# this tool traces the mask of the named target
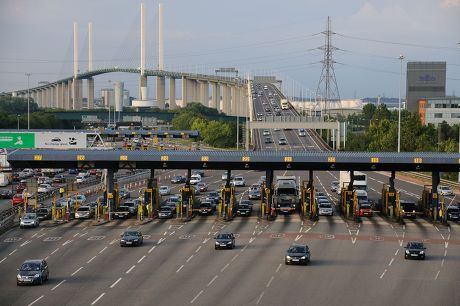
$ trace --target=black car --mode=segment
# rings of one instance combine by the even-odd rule
[[[447,220],[455,221],[459,221],[460,219],[460,210],[458,207],[454,206],[449,206],[451,207],[448,207],[446,212]]]
[[[11,191],[12,190],[1,190],[0,193],[0,199],[12,199],[13,195]]]
[[[113,217],[116,218],[121,219],[125,219],[129,218],[131,214],[130,212],[130,208],[127,206],[119,206],[119,208],[113,213]]]
[[[235,246],[235,238],[233,234],[234,233],[229,233],[225,232],[223,233],[219,233],[215,238],[215,249],[226,248],[233,249]]]
[[[424,242],[415,241],[411,241],[409,242],[408,242],[405,248],[405,259],[414,258],[419,258],[423,260],[425,259],[425,252],[426,248],[423,243]]]
[[[43,207],[41,208],[39,208],[36,212],[39,220],[42,220],[51,219],[51,210],[49,208]]]
[[[217,205],[219,203],[220,199],[220,193],[217,191],[212,191],[208,193],[206,197],[206,201],[210,201],[213,205]]]
[[[214,212],[213,206],[211,202],[203,201],[200,206],[198,211],[199,215],[206,216],[212,215]]]
[[[292,263],[293,264],[302,264],[307,265],[310,261],[310,251],[308,245],[298,244],[292,244],[288,249],[285,256],[285,264],[287,265]]]
[[[163,206],[158,213],[158,217],[161,219],[168,219],[173,218],[173,210],[168,206]]]
[[[17,277],[16,281],[18,286],[24,284],[41,284],[49,278],[49,273],[48,266],[46,261],[42,259],[37,259],[33,260],[28,260],[24,261],[18,271]]]
[[[237,210],[237,215],[240,216],[250,216],[252,212],[252,207],[247,204],[240,204]]]
[[[121,247],[126,246],[139,246],[143,244],[143,237],[141,232],[137,230],[128,230],[121,234],[120,245]]]
[[[177,175],[171,178],[171,183],[176,184],[185,183],[186,181],[186,177],[181,175]]]

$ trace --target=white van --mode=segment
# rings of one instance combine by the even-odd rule
[[[0,173],[0,186],[3,187],[7,186],[10,182],[10,180],[11,174],[9,173]]]
[[[201,182],[201,175],[197,174],[193,174],[195,175],[192,175],[190,179],[190,183],[191,185],[195,185]]]

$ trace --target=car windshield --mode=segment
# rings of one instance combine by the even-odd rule
[[[22,218],[25,219],[35,219],[35,215],[33,214],[27,214]]]
[[[127,206],[120,206],[119,209],[119,211],[128,211],[129,209],[129,207]]]
[[[240,203],[239,208],[243,209],[247,209],[248,207],[248,205],[246,204],[241,204]]]
[[[231,234],[219,234],[217,237],[217,239],[231,239]]]
[[[360,205],[362,210],[363,209],[370,209],[371,207],[371,205],[367,203],[362,203]]]
[[[81,207],[77,210],[80,211],[89,211],[89,207]]]
[[[323,208],[331,208],[331,205],[326,203],[322,203],[318,205],[320,206],[318,207]]]
[[[303,246],[291,246],[288,250],[289,253],[304,253],[305,251],[305,247]]]
[[[40,269],[40,264],[38,263],[25,263],[21,266],[20,270],[23,271],[39,271]]]
[[[135,231],[126,231],[128,232],[124,232],[123,236],[139,236],[139,232]]]
[[[409,249],[410,248],[418,249],[423,248],[423,243],[419,242],[409,242],[408,245]]]
[[[458,207],[449,207],[448,210],[448,212],[452,213],[453,212],[457,212],[457,214],[460,210]]]

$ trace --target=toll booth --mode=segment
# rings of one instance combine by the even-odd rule
[[[402,218],[400,204],[400,196],[399,192],[397,192],[395,188],[390,185],[384,184],[382,188],[380,203],[380,210],[382,214],[390,218],[395,218],[401,220]]]
[[[444,196],[436,192],[432,192],[432,185],[424,185],[424,188],[422,192],[422,197],[419,202],[419,206],[423,214],[435,222],[440,221],[444,223],[447,222],[446,209],[445,201]]]
[[[270,197],[269,198],[270,192],[271,192],[269,188],[267,188],[263,185],[261,188],[261,201],[260,208],[261,206],[260,213],[260,217],[264,217],[268,215],[269,213],[269,208],[274,204],[268,202]]]
[[[158,188],[157,188],[155,184],[155,187],[148,188],[144,188],[144,197],[143,201],[145,209],[145,211],[143,211],[145,217],[146,216],[149,218],[153,218],[154,215],[159,211],[160,207],[160,197]]]
[[[346,218],[351,218],[351,217],[356,215],[356,212],[358,212],[357,215],[359,215],[359,210],[357,198],[356,194],[354,190],[350,190],[346,187],[342,187],[341,191],[340,200],[341,205],[340,206],[340,211],[342,215]]]
[[[186,185],[180,189],[180,198],[179,211],[177,215],[178,218],[184,218],[187,220],[189,220],[194,216],[193,213],[195,202],[195,190],[194,186]]]
[[[227,221],[232,220],[237,208],[235,205],[236,201],[235,196],[235,188],[232,186],[225,186],[221,191],[221,200],[219,201],[218,212],[218,217],[222,218]]]
[[[303,217],[307,217],[312,220],[316,218],[318,215],[318,209],[315,196],[315,189],[309,181],[304,181],[302,182],[301,191],[301,199],[300,212]]]

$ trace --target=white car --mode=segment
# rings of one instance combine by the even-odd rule
[[[328,202],[323,202],[318,205],[319,209],[319,211],[318,213],[320,216],[325,215],[333,216],[333,210],[332,205]]]
[[[442,195],[445,196],[454,196],[454,194],[452,190],[449,186],[439,185],[437,188],[437,193]]]
[[[88,219],[92,217],[92,208],[89,206],[80,206],[75,212],[75,219]]]
[[[222,175],[222,180],[225,181],[227,180],[227,176],[228,174],[227,173],[229,172],[225,171]],[[231,181],[232,180],[234,176],[232,174],[230,177]]]
[[[50,193],[55,189],[49,184],[40,184],[37,190],[38,193]]]
[[[76,175],[75,182],[76,183],[83,183],[87,180],[86,177],[78,175],[77,177]]]
[[[171,191],[170,187],[168,186],[160,186],[159,189],[159,193],[161,196],[170,195]]]
[[[231,182],[231,185],[236,187],[236,186],[240,187],[244,187],[245,185],[245,181],[244,177],[240,176],[236,176],[236,178],[235,176]]]
[[[270,131],[268,130],[264,130],[263,133],[264,136],[266,136],[270,135]]]
[[[193,174],[195,175],[192,175],[190,179],[190,183],[191,185],[195,185],[201,182],[202,178],[201,180],[201,175],[197,174]]]
[[[38,217],[36,213],[25,213],[21,219],[20,217],[20,226],[21,228],[28,227],[38,227],[39,225],[39,221]]]

